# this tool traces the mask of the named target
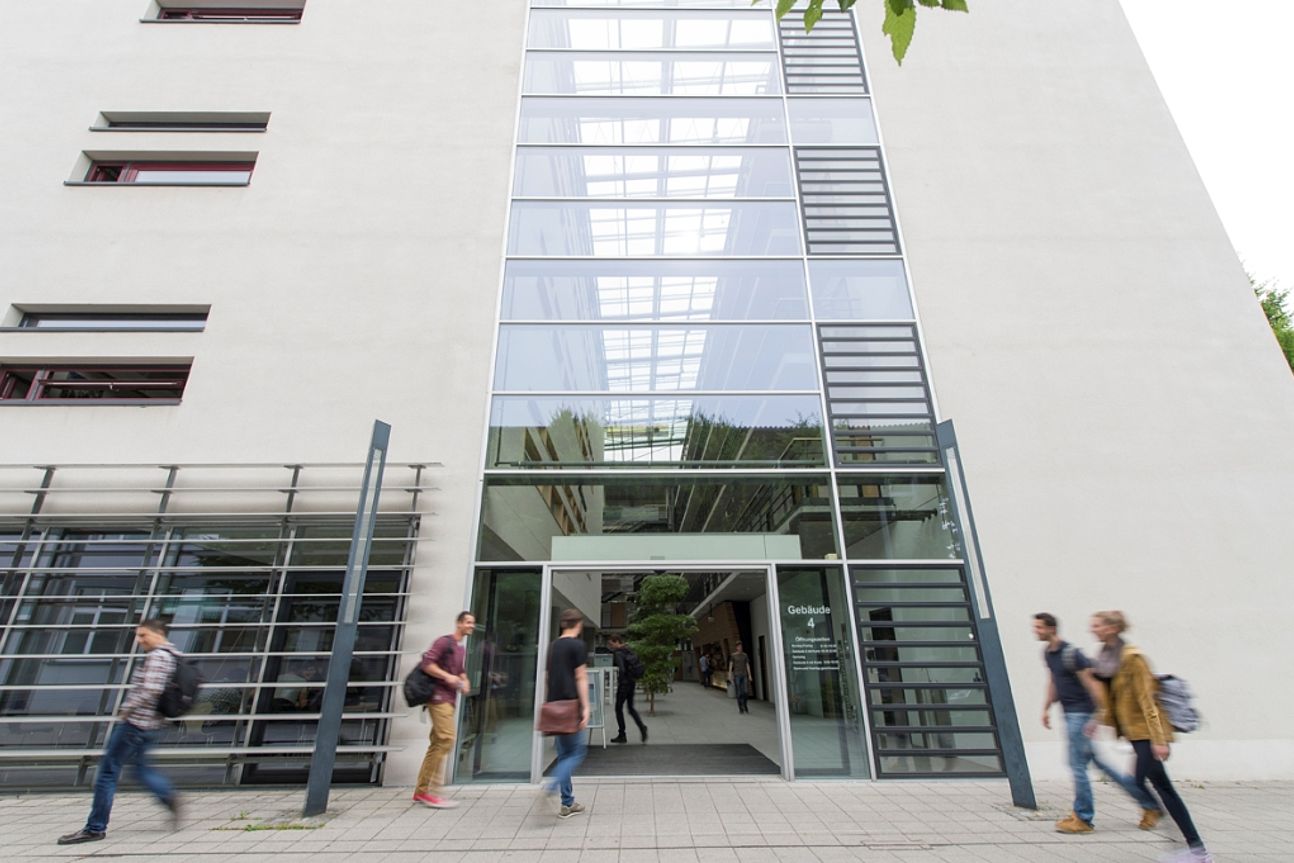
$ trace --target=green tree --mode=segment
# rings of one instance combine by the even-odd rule
[[[1259,283],[1250,275],[1250,281],[1255,294],[1261,305],[1276,338],[1292,371],[1294,371],[1294,321],[1285,305],[1290,289],[1280,290],[1269,281]]]
[[[682,576],[668,574],[656,574],[643,578],[636,597],[636,607],[629,630],[630,646],[645,666],[645,673],[638,683],[648,695],[649,715],[654,715],[654,700],[656,695],[668,692],[676,670],[676,658],[679,642],[696,631],[696,623],[687,615],[678,613],[679,606],[687,594],[689,584]]]
[[[892,53],[897,63],[901,64],[914,35],[918,7],[939,8],[951,11],[969,12],[967,0],[882,0],[885,7],[885,16],[881,31],[890,38]],[[803,14],[805,29],[808,33],[823,16],[824,0],[810,0]],[[779,20],[789,13],[799,0],[776,0],[775,12]],[[855,5],[856,0],[835,0],[841,11],[847,11]],[[753,0],[752,5],[757,4],[763,0]]]

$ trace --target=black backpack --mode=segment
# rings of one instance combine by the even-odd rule
[[[405,679],[403,686],[403,693],[407,705],[412,708],[420,708],[428,704],[433,694],[435,687],[434,679],[422,669],[420,664],[414,667]]]
[[[195,662],[172,650],[171,653],[175,661],[175,668],[161,694],[157,704],[157,712],[168,719],[176,719],[190,712],[193,707],[200,689],[205,681]]]
[[[629,681],[636,681],[643,677],[646,671],[645,666],[639,657],[630,649],[624,647],[622,660],[625,676]]]

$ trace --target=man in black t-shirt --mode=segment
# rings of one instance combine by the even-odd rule
[[[583,614],[575,609],[567,609],[561,613],[559,620],[561,634],[549,647],[547,663],[547,689],[545,701],[579,700],[581,719],[579,729],[573,733],[554,736],[557,758],[549,782],[545,784],[545,792],[561,791],[561,806],[558,817],[564,819],[584,811],[585,807],[574,800],[572,774],[585,757],[584,731],[590,718],[589,692],[586,661],[587,650],[582,638]]]
[[[609,639],[609,645],[612,651],[614,665],[617,670],[617,685],[615,699],[615,712],[618,728],[618,735],[610,741],[614,743],[627,743],[624,709],[627,707],[629,714],[639,729],[642,742],[646,743],[648,739],[648,730],[634,706],[634,695],[642,666],[636,655],[628,648],[620,635],[612,635]]]
[[[1057,619],[1049,613],[1042,612],[1033,616],[1034,635],[1046,644],[1043,657],[1050,673],[1042,715],[1042,725],[1051,728],[1050,706],[1057,701],[1061,703],[1066,725],[1068,755],[1075,785],[1073,811],[1055,824],[1058,832],[1074,834],[1093,832],[1094,804],[1087,764],[1093,763],[1137,800],[1143,809],[1143,824],[1149,816],[1158,821],[1159,805],[1147,792],[1137,786],[1134,779],[1102,762],[1093,749],[1091,738],[1097,728],[1092,716],[1104,703],[1105,693],[1091,672],[1091,662],[1077,647],[1059,638]]]

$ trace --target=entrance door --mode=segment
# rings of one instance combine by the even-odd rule
[[[765,775],[792,777],[781,655],[776,589],[771,567],[727,569],[702,565],[650,570],[639,567],[582,565],[578,567],[545,567],[539,652],[536,674],[536,711],[544,695],[548,646],[558,634],[557,619],[565,608],[581,611],[591,688],[601,703],[592,705],[588,753],[579,773],[598,776]],[[608,642],[618,635],[635,649],[648,671],[633,689],[633,704],[648,732],[645,742],[626,700],[623,706],[626,742],[620,744],[616,707],[620,679]],[[555,756],[552,739],[534,734],[531,779],[538,782],[551,767]],[[746,699],[740,712],[733,671],[745,668]],[[752,672],[762,674],[764,700],[754,698]],[[704,655],[712,673],[684,675],[684,668],[699,669]],[[758,645],[772,644],[773,667]]]

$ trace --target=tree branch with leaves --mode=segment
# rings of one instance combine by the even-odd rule
[[[881,31],[890,38],[892,54],[900,66],[914,36],[918,7],[934,8],[969,13],[967,0],[881,0],[885,7],[885,16]],[[810,32],[824,14],[824,0],[810,0],[803,13],[803,20],[806,32]],[[800,0],[775,0],[775,15],[780,20],[791,12]],[[842,12],[849,11],[855,4],[857,0],[833,0]],[[753,0],[752,5],[757,5],[764,0]]]

